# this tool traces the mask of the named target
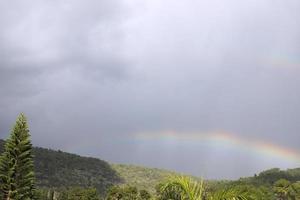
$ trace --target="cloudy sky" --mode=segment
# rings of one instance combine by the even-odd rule
[[[37,146],[47,147],[101,158],[111,162],[126,163],[163,168],[210,178],[236,178],[250,175],[271,167],[291,168],[300,166],[300,26],[300,0],[193,0],[185,1],[163,0],[101,0],[62,0],[42,1],[0,0],[0,138],[6,138],[18,113],[25,112],[29,120],[33,143]]]

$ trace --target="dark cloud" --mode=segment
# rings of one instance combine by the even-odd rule
[[[163,130],[200,131],[222,130],[234,133],[242,137],[256,138],[300,151],[299,144],[300,95],[297,91],[300,84],[300,56],[299,40],[300,30],[298,26],[300,19],[298,12],[300,5],[298,1],[249,1],[239,2],[235,0],[192,1],[188,2],[175,1],[146,1],[142,3],[135,1],[59,1],[41,1],[18,1],[0,2],[0,101],[1,115],[0,126],[1,138],[6,136],[18,112],[25,112],[29,118],[34,144],[100,157],[115,162],[133,163],[168,168],[213,178],[220,177],[232,178],[251,174],[268,167],[294,167],[295,163],[277,160],[268,159],[232,149],[223,152],[214,145],[189,147],[186,143],[176,144],[160,142],[156,143],[137,141],[133,135],[140,132],[154,132]],[[225,159],[227,163],[221,173],[217,168]],[[232,166],[235,160],[241,160],[240,165]],[[217,156],[220,162],[210,159]],[[195,156],[203,158],[195,161]],[[261,163],[254,166],[250,163]]]

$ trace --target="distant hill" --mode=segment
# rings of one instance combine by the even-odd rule
[[[175,175],[177,173],[165,170],[149,168],[127,165],[111,164],[100,159],[88,157],[84,157],[74,154],[37,147],[34,147],[35,167],[35,171],[37,179],[37,183],[39,187],[52,188],[60,188],[72,186],[78,186],[85,187],[94,186],[102,195],[111,186],[115,184],[128,184],[136,186],[140,189],[146,189],[152,192],[154,192],[155,185],[171,175]],[[0,139],[0,151],[3,152],[4,141]]]
[[[295,182],[300,181],[300,168],[282,170],[278,168],[274,168],[272,169],[266,170],[262,172],[257,175],[252,176],[254,177],[241,178],[237,181],[240,182],[249,183],[255,185],[273,185],[277,180],[281,179],[285,179],[291,182]]]
[[[104,194],[110,186],[117,184],[129,184],[140,189],[146,189],[151,192],[155,192],[155,187],[158,183],[171,176],[179,174],[177,173],[165,170],[128,165],[115,164],[111,164],[100,159],[88,157],[84,157],[74,154],[37,147],[34,147],[35,165],[35,169],[38,187],[51,188],[60,188],[74,186],[88,187],[91,186],[96,188],[102,194]],[[300,168],[284,170],[276,168],[264,171],[259,174],[252,177],[242,178],[235,181],[209,181],[207,182],[211,187],[220,188],[227,186],[248,184],[256,186],[265,186],[269,187],[272,185],[278,180],[283,178],[292,182],[300,181]],[[3,150],[4,141],[0,139],[0,152],[4,151]]]

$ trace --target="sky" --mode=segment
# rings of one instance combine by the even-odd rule
[[[0,0],[0,138],[6,138],[18,114],[22,111],[27,115],[34,145],[101,158],[110,162],[131,164],[168,169],[212,179],[235,179],[242,176],[250,176],[272,167],[287,168],[300,167],[300,17],[300,0],[193,0],[185,1],[163,0],[101,0],[63,0],[41,1]]]

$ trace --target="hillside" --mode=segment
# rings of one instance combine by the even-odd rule
[[[97,158],[84,157],[74,154],[37,147],[34,147],[35,165],[35,169],[38,186],[44,188],[61,188],[75,186],[87,187],[92,186],[96,188],[102,194],[104,194],[110,186],[117,184],[127,184],[135,186],[139,189],[146,189],[153,193],[157,184],[172,175],[176,175],[176,173],[165,170],[128,165],[116,164],[112,164]],[[208,185],[212,188],[218,189],[230,186],[239,186],[243,185],[262,186],[269,188],[279,179],[285,179],[294,182],[300,181],[300,168],[284,170],[276,168],[264,171],[252,177],[242,178],[235,181],[207,181]],[[2,153],[4,141],[0,139],[0,150]]]
[[[59,188],[73,186],[77,186],[86,187],[91,186],[96,187],[100,193],[104,193],[111,186],[115,184],[128,184],[136,186],[140,189],[147,189],[152,192],[154,192],[154,188],[157,183],[170,176],[176,174],[170,171],[136,166],[128,165],[111,164],[105,161],[96,158],[84,157],[74,154],[37,147],[34,147],[35,165],[35,169],[38,187],[53,188],[51,187]],[[4,141],[0,139],[0,150],[2,153],[3,149]]]
[[[116,171],[119,177],[127,184],[135,186],[140,189],[144,189],[150,191],[150,192],[154,192],[155,186],[159,183],[173,175],[178,175],[178,173],[173,172],[165,170],[154,168],[149,168],[137,166],[129,165],[115,164],[111,164],[112,168]]]
[[[242,183],[246,183],[254,185],[272,185],[277,181],[280,179],[284,179],[289,181],[291,182],[295,182],[300,181],[300,168],[282,170],[278,168],[274,168],[272,169],[266,170],[252,177],[242,178],[235,182]]]

